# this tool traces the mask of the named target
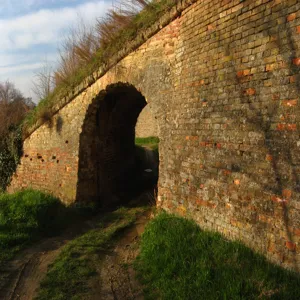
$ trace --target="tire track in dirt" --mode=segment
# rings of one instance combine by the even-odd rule
[[[65,231],[62,235],[46,239],[21,252],[18,256],[1,268],[0,281],[0,300],[32,300],[37,294],[41,282],[46,275],[49,265],[54,262],[64,247],[68,242],[90,230],[96,228],[96,224],[101,221],[103,214],[97,216],[90,220],[83,223],[78,222],[78,224]],[[91,288],[89,294],[83,300],[99,300],[103,299],[108,300],[112,299],[115,300],[143,299],[142,291],[142,287],[136,279],[134,270],[132,264],[139,252],[139,240],[150,217],[148,212],[139,217],[135,223],[129,228],[124,231],[118,241],[107,252],[103,253],[103,257],[96,263],[96,267],[98,274],[89,284]]]

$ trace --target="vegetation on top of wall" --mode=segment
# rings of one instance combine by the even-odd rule
[[[232,242],[227,240],[219,234],[204,231],[193,221],[164,213],[162,213],[148,224],[142,237],[140,254],[136,262],[136,267],[139,277],[144,285],[146,299],[256,299],[300,299],[300,279],[299,274],[293,273],[267,262],[265,258],[238,242]]]
[[[122,8],[118,11],[111,9],[103,20],[99,20],[95,32],[88,30],[82,30],[73,34],[73,39],[69,38],[63,46],[64,50],[61,54],[61,60],[59,68],[54,74],[55,84],[55,88],[48,96],[41,100],[37,107],[29,114],[24,122],[24,136],[30,134],[30,128],[40,122],[46,121],[59,107],[53,108],[58,105],[61,99],[69,96],[73,89],[81,84],[86,78],[90,83],[96,79],[91,76],[95,71],[99,72],[99,68],[103,68],[102,72],[106,70],[111,63],[116,63],[119,58],[116,57],[118,53],[136,39],[139,33],[149,28],[178,2],[175,0],[160,0],[156,1],[144,0],[137,0],[131,1],[125,0],[121,0]]]

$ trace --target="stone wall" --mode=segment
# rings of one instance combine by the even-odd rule
[[[180,3],[190,3],[179,17],[158,32],[137,49],[123,59],[57,113],[50,124],[45,124],[37,129],[24,143],[24,156],[11,185],[11,190],[29,186],[50,190],[69,203],[76,199],[80,138],[86,134],[82,127],[89,106],[98,101],[96,96],[109,85],[119,81],[132,83],[145,98],[157,123],[160,141],[160,163],[159,192],[157,205],[169,211],[192,217],[204,228],[221,232],[230,239],[239,239],[274,262],[298,271],[300,266],[300,140],[299,136],[300,42],[300,3],[296,0],[200,0],[196,1],[180,1]]]
[[[155,116],[152,114],[150,105],[147,105],[142,111],[139,116],[136,126],[136,137],[146,137],[157,136],[159,135],[158,130],[157,124]]]

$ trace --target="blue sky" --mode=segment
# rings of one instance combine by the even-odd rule
[[[103,16],[107,10],[112,5],[113,0],[26,0],[0,0],[0,30],[1,34],[0,41],[0,81],[4,81],[9,80],[15,84],[17,88],[21,90],[26,97],[32,97],[37,100],[32,92],[32,83],[35,74],[39,71],[46,61],[56,63],[58,55],[57,49],[61,41],[68,31],[71,26],[76,26],[78,19],[82,19],[86,22],[92,24],[99,17]]]

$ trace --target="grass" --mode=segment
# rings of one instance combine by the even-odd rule
[[[12,194],[0,193],[0,265],[10,259],[19,251],[32,242],[37,240],[43,237],[57,234],[68,223],[67,210],[58,199],[50,195],[45,194],[41,192],[32,190],[26,190]]]
[[[33,125],[39,120],[43,120],[43,116],[48,114],[53,115],[52,108],[59,103],[60,99],[67,95],[86,78],[106,63],[121,50],[124,49],[124,45],[128,45],[128,42],[135,40],[140,32],[150,27],[173,6],[178,2],[174,0],[161,0],[148,5],[141,12],[134,16],[130,22],[125,28],[121,28],[118,32],[112,32],[110,42],[103,45],[97,50],[89,61],[85,61],[82,65],[77,68],[75,72],[59,84],[46,98],[41,100],[34,110],[25,118],[23,125],[23,131],[25,137]]]
[[[90,231],[69,243],[63,250],[55,262],[51,265],[45,278],[42,283],[36,300],[47,300],[45,299],[60,300],[64,299],[68,300],[84,299],[89,291],[89,280],[97,274],[96,264],[101,262],[101,254],[110,247],[120,232],[132,224],[136,220],[137,216],[144,212],[146,208],[121,208],[114,212],[107,214],[98,225],[95,229]]]
[[[162,213],[149,223],[142,237],[140,254],[135,263],[139,277],[145,288],[145,299],[208,299],[300,299],[300,276],[267,262],[264,257],[255,253],[240,243],[227,241],[220,234],[202,231],[193,221]]]
[[[137,146],[141,146],[149,148],[153,150],[158,151],[159,138],[157,137],[151,136],[153,137],[138,138],[137,136],[135,139],[135,143]]]

